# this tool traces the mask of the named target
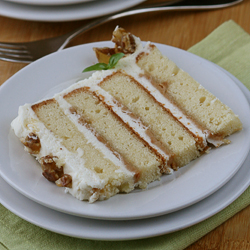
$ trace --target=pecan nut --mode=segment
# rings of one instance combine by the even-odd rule
[[[58,167],[54,159],[58,157],[48,155],[47,156],[41,157],[39,161],[41,165],[43,172],[44,173],[42,173],[45,178],[52,182],[54,182],[56,181],[64,175],[63,169],[62,165],[61,167]]]
[[[65,187],[72,188],[72,179],[71,175],[65,174],[55,182],[57,186],[61,187]]]
[[[25,139],[23,138],[20,139],[21,141],[24,145],[30,154],[38,154],[40,152],[41,146],[40,140],[38,136],[34,133],[32,132],[28,134]]]
[[[118,28],[113,32],[113,36],[112,41],[113,42],[116,44],[116,49],[117,47],[118,51],[122,52],[125,54],[131,54],[135,52],[136,48],[136,43],[134,37],[131,33],[126,31],[126,30],[122,28]]]
[[[117,28],[113,33],[112,42],[116,43],[114,48],[102,47],[104,48],[93,48],[94,50],[99,63],[104,63],[108,64],[109,62],[110,57],[114,54],[121,52],[125,54],[131,54],[135,52],[136,48],[136,42],[134,36],[129,32],[122,28]]]

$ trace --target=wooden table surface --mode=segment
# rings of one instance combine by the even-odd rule
[[[244,2],[238,5],[224,9],[205,11],[198,11],[158,13],[148,13],[130,17],[126,17],[103,25],[76,38],[70,45],[71,46],[97,41],[110,40],[113,29],[118,25],[138,36],[143,40],[161,43],[171,45],[185,50],[203,39],[217,27],[224,22],[230,19],[233,20],[250,33],[250,0],[244,0]],[[187,248],[187,250],[205,249],[228,250],[238,250],[250,249],[250,207],[248,207],[220,226]],[[29,41],[61,35],[90,21],[88,20],[56,23],[50,22],[41,22],[18,20],[5,17],[0,17],[0,41],[5,42],[14,42]],[[0,85],[22,68],[27,64],[0,61]]]

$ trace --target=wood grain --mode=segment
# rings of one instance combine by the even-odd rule
[[[159,13],[150,13],[124,18],[114,21],[105,24],[76,38],[69,46],[97,41],[110,40],[113,29],[118,25],[128,30],[138,36],[143,40],[166,44],[184,49],[187,49],[203,39],[217,27],[224,22],[231,19],[240,25],[246,31],[250,33],[250,0],[244,0],[244,2],[238,5],[229,8],[216,10],[204,11],[171,12]],[[250,249],[250,207],[248,207],[192,245],[187,248],[187,250],[213,249],[220,250],[246,250]],[[39,39],[51,37],[63,34],[90,21],[89,20],[55,23],[26,21],[3,17],[0,17],[0,22],[1,26],[0,33],[0,41],[5,42],[12,42],[31,41]],[[25,64],[0,61],[0,85],[17,72],[27,65]]]

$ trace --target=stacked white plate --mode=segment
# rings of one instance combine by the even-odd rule
[[[0,201],[7,208],[22,218],[43,228],[66,235],[83,238],[103,240],[123,240],[145,238],[165,234],[182,229],[202,221],[220,211],[231,203],[244,192],[250,183],[250,158],[249,154],[250,142],[250,110],[249,105],[250,93],[241,82],[224,70],[212,63],[185,51],[165,45],[157,44],[158,48],[184,70],[188,72],[206,88],[218,97],[238,114],[243,124],[244,129],[240,132],[230,136],[231,144],[213,150],[171,175],[163,176],[161,180],[150,184],[147,190],[136,190],[128,194],[119,194],[105,201],[99,201],[92,204],[74,198],[52,183],[48,182],[41,174],[41,168],[34,158],[24,151],[23,147],[10,128],[10,123],[17,115],[18,107],[26,103],[32,103],[43,98],[47,98],[80,79],[88,77],[90,73],[81,74],[82,70],[96,61],[92,47],[99,47],[112,46],[111,42],[100,42],[73,47],[47,56],[29,65],[12,77],[0,87],[0,150],[1,154],[0,163]]]
[[[136,5],[146,0],[0,0],[0,15],[19,19],[37,21],[48,21],[52,22],[67,21],[80,20],[98,17],[101,16],[121,11]]]

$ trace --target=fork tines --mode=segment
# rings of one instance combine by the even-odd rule
[[[28,63],[31,59],[32,61],[32,57],[29,53],[26,47],[27,46],[21,45],[23,44],[5,43],[0,43],[0,59],[2,59],[8,61],[15,61],[18,59],[22,60],[23,61],[27,60]]]

